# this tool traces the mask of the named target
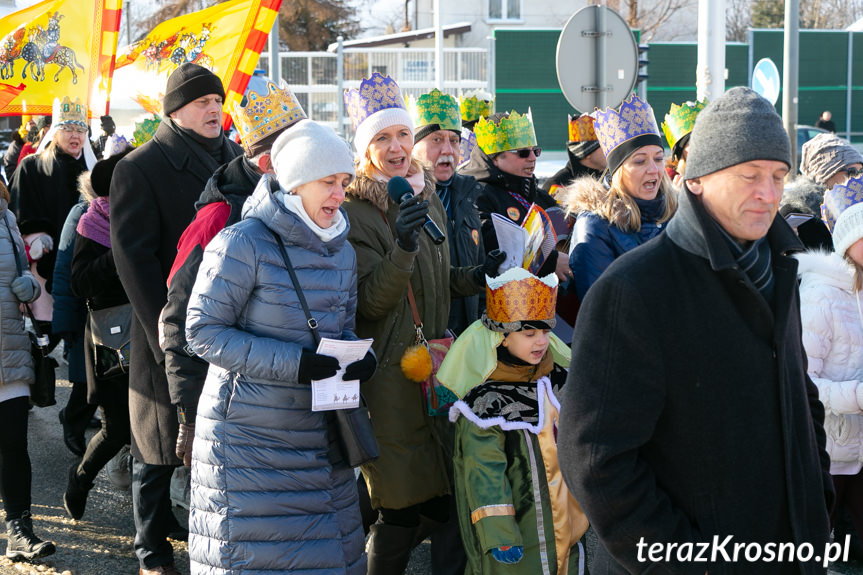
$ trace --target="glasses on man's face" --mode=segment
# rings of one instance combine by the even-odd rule
[[[849,167],[844,170],[847,174],[849,179],[852,179],[858,177],[863,173],[863,169],[854,167]]]
[[[540,157],[542,151],[542,147],[535,147],[531,148],[524,148],[511,151],[516,154],[517,154],[519,158],[526,159],[530,156],[530,153],[533,152],[536,158]]]
[[[86,127],[79,126],[70,124],[64,124],[59,127],[60,130],[69,133],[75,133],[82,134],[88,131]]]

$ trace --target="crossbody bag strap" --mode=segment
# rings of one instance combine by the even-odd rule
[[[273,230],[268,228],[268,229],[275,239],[287,270],[290,276],[299,300],[307,320],[307,325],[311,331],[316,344],[320,344],[320,336],[318,330],[318,321],[312,316],[300,284],[281,238],[278,233]]]
[[[9,225],[7,212],[4,210],[3,217],[4,223],[8,233],[12,247],[17,273],[18,277],[23,276],[23,272],[19,256],[18,248],[11,230],[11,226]],[[41,333],[36,320],[28,303],[23,302],[28,315],[31,319],[37,338],[41,340],[47,334]],[[44,346],[40,345],[40,347],[45,353]]]
[[[422,329],[423,325],[420,318],[413,291],[411,281],[408,279],[408,299],[416,329],[418,332],[418,336],[422,336]],[[379,211],[385,223],[392,234],[393,232],[389,222],[386,217],[385,213],[383,211]]]

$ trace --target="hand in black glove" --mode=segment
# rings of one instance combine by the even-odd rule
[[[499,266],[506,260],[506,253],[498,249],[495,249],[488,253],[485,261],[482,266],[479,267],[474,271],[476,283],[481,286],[485,285],[485,276],[492,277],[499,275],[498,270]]]
[[[397,241],[400,247],[406,251],[411,252],[417,251],[420,229],[424,222],[429,210],[427,201],[422,200],[420,196],[413,196],[400,204],[399,209],[399,213],[396,219],[395,224]]]
[[[304,349],[302,352],[298,372],[298,381],[301,383],[325,379],[334,376],[340,367],[337,359],[333,357],[318,354],[313,351]]]
[[[343,376],[343,380],[347,381],[356,380],[363,382],[367,381],[373,376],[376,370],[377,363],[376,356],[370,351],[366,353],[363,359],[354,362],[348,365]]]

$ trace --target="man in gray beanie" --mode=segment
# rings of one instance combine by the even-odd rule
[[[158,318],[167,300],[166,284],[176,253],[180,235],[195,215],[195,203],[208,180],[219,167],[242,153],[241,148],[225,137],[222,128],[222,105],[225,93],[220,79],[207,69],[193,64],[184,64],[176,69],[168,79],[164,104],[165,116],[152,139],[123,158],[117,165],[111,181],[110,198],[112,216],[111,235],[112,251],[118,274],[134,311],[131,330],[133,352],[129,380],[133,467],[132,499],[136,531],[134,546],[142,575],[179,573],[173,565],[173,549],[165,537],[177,528],[172,524],[170,482],[173,470],[183,462],[174,454],[178,431],[177,411],[171,400],[165,369],[165,357],[160,346]]]
[[[695,120],[680,206],[665,233],[618,258],[594,284],[582,304],[573,339],[572,369],[563,392],[558,455],[564,477],[601,540],[590,571],[604,573],[662,572],[700,575],[706,572],[823,574],[829,533],[828,511],[834,498],[823,429],[824,409],[808,373],[802,344],[795,260],[786,254],[803,246],[777,212],[784,178],[790,168],[790,142],[772,105],[748,88],[733,88],[709,104]],[[811,544],[814,554],[776,553],[779,546],[796,549]]]

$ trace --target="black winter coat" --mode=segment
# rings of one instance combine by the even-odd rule
[[[161,347],[164,352],[171,403],[181,405],[190,412],[195,412],[206,379],[209,363],[189,352],[185,333],[186,311],[204,251],[209,242],[222,229],[240,221],[244,201],[253,193],[259,177],[252,179],[247,168],[243,165],[246,156],[241,155],[218,169],[208,181],[196,205],[197,213],[194,220],[186,229],[179,240],[177,257],[174,263],[168,285],[167,302],[160,317]]]
[[[574,336],[572,366],[562,400],[558,458],[567,483],[586,513],[602,544],[590,569],[593,574],[621,573],[752,574],[825,573],[819,563],[770,562],[722,561],[703,563],[675,561],[639,562],[638,543],[699,543],[733,536],[732,543],[811,543],[820,556],[829,537],[828,508],[834,500],[823,427],[824,412],[817,390],[807,375],[807,359],[802,346],[796,261],[785,253],[802,247],[785,222],[778,216],[768,233],[774,264],[775,290],[772,308],[738,267],[716,224],[688,191],[665,233],[618,258],[591,288],[582,304]]]
[[[75,295],[81,298],[86,298],[90,309],[99,310],[128,303],[128,298],[117,273],[111,249],[79,234],[76,234],[71,269],[70,284]],[[122,375],[103,382],[99,381],[95,375],[93,349],[90,340],[89,322],[86,322],[84,333],[84,352],[89,403],[101,403],[98,396],[100,385],[128,385],[128,375]]]
[[[38,231],[45,231],[51,235],[55,246],[59,244],[60,234],[68,214],[72,207],[79,201],[78,176],[87,169],[83,152],[77,160],[61,151],[51,143],[42,153],[30,155],[23,159],[15,172],[10,188],[11,204],[16,211],[22,235]],[[48,291],[52,289],[56,250],[53,250],[40,259],[38,266],[39,274],[46,278]]]
[[[576,157],[571,152],[567,151],[569,159],[565,166],[544,182],[542,190],[550,194],[556,193],[555,187],[564,187],[572,183],[575,179],[585,176],[590,176],[598,179],[602,176],[602,171],[587,167],[580,163]]]
[[[112,249],[118,274],[135,312],[132,325],[130,380],[130,412],[132,436],[132,455],[144,464],[177,465],[181,463],[174,453],[178,424],[176,410],[171,404],[165,370],[164,355],[159,345],[158,318],[167,300],[166,282],[177,252],[177,242],[194,215],[194,205],[209,178],[218,167],[215,161],[193,140],[174,131],[166,118],[160,125],[153,139],[124,157],[116,166],[110,187]],[[227,161],[242,153],[240,146],[224,138],[223,155]]]
[[[475,202],[481,188],[473,177],[456,174],[450,186],[451,197],[450,202],[452,216],[448,219],[446,232],[450,249],[450,259],[452,267],[466,267],[482,265],[486,259],[481,234],[481,223]],[[451,301],[448,328],[458,335],[468,326],[480,317],[480,294],[466,297],[453,297]]]

